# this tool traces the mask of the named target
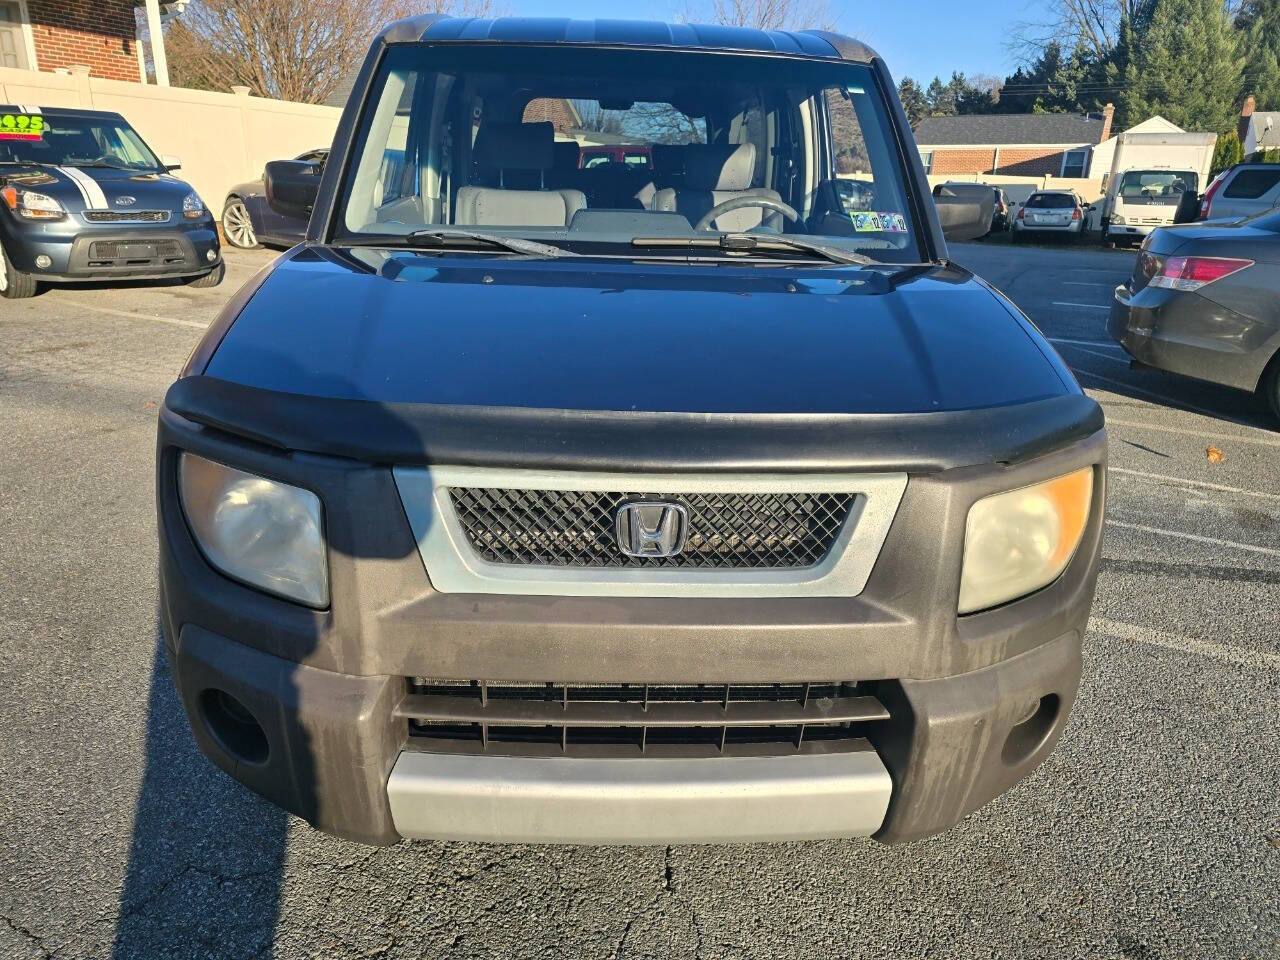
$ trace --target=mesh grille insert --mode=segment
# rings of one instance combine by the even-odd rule
[[[806,568],[823,561],[849,515],[856,493],[772,493],[754,494],[712,493],[648,495],[642,493],[478,488],[449,488],[449,493],[460,523],[472,548],[483,559],[492,563],[581,567],[665,567],[737,569]],[[616,542],[615,519],[619,506],[644,499],[680,503],[688,510],[688,537],[682,553],[669,558],[636,558],[623,553]]]
[[[851,682],[728,684],[582,684],[455,681],[408,677],[408,692],[396,715],[409,721],[409,735],[422,746],[473,743],[484,749],[491,743],[545,745],[555,752],[582,745],[608,745],[642,750],[657,745],[711,746],[723,751],[727,744],[773,744],[785,750],[800,749],[807,740],[852,740],[865,736],[864,724],[888,718],[889,714],[867,685]]]

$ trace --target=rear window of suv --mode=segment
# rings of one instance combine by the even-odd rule
[[[1280,182],[1280,164],[1270,169],[1251,169],[1239,171],[1222,192],[1225,198],[1257,199],[1268,192]]]
[[[1025,206],[1031,208],[1069,209],[1075,206],[1075,201],[1071,196],[1062,194],[1034,194],[1027,201]]]

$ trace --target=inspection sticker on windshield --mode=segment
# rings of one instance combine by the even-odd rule
[[[905,219],[902,214],[894,212],[885,212],[881,211],[877,215],[882,224],[881,228],[884,232],[897,233],[907,233],[907,227]]]
[[[882,224],[881,219],[879,214],[871,212],[852,212],[850,215],[855,232],[879,232],[885,229]]]
[[[44,131],[44,120],[42,116],[23,113],[13,114],[8,113],[0,115],[0,140],[22,140],[31,141],[43,139]]]

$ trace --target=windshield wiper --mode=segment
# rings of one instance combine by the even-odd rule
[[[435,228],[413,230],[403,237],[394,238],[413,245],[445,248],[478,244],[490,249],[500,249],[523,255],[545,257],[577,256],[577,254],[558,247],[525,239],[471,231]],[[461,245],[453,241],[462,241]]]
[[[839,264],[870,265],[878,262],[867,256],[832,245],[808,240],[790,235],[760,235],[744,233],[728,233],[707,237],[688,237],[670,236],[632,239],[632,246],[637,248],[690,247],[718,248],[732,253],[765,252],[777,252],[782,251],[807,253]]]

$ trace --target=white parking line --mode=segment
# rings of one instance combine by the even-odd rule
[[[1110,305],[1102,305],[1062,301],[1052,301],[1051,305],[1088,309],[1110,311]]]
[[[1097,350],[1087,348],[1072,344],[1067,346],[1071,349],[1120,364],[1127,368],[1129,367],[1129,361],[1125,358],[1103,353]]]
[[[1109,466],[1108,472],[1155,482],[1186,486],[1280,501],[1280,494],[1275,494],[1227,485],[1117,467]]]
[[[1124,381],[1117,380],[1085,369],[1075,369],[1076,375],[1084,375],[1122,388],[1128,392],[1153,398],[1173,407],[1243,426],[1251,426],[1250,424],[1217,412],[1161,394],[1134,386]]]
[[[1088,624],[1091,630],[1115,639],[1152,645],[1181,652],[1197,654],[1237,665],[1280,672],[1280,655],[1265,651],[1259,651],[1235,645],[1221,644],[1112,620],[1101,617],[1091,617]]]
[[[76,304],[75,309],[82,309],[113,316],[130,319],[151,321],[194,328],[202,330],[207,329],[207,323],[163,316],[142,314],[109,308],[84,304]]]
[[[1189,533],[1111,519],[1107,519],[1107,526],[1133,530],[1150,534],[1164,536],[1233,549],[1268,556],[1280,557],[1280,549],[1203,536]]]
[[[1197,430],[1129,420],[1107,416],[1106,421],[1108,426],[1124,426],[1197,437],[1203,439],[1208,435],[1216,442],[1237,442],[1280,447],[1280,437],[1259,436],[1255,437],[1215,433],[1213,427]],[[1249,424],[1240,424],[1246,426],[1253,426]]]

